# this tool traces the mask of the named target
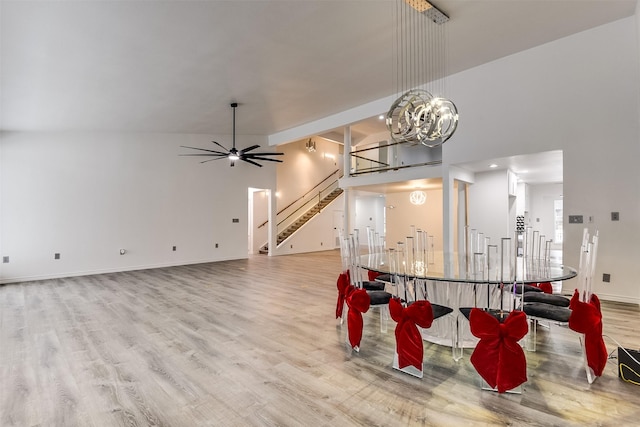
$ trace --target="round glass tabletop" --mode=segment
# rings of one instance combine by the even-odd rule
[[[521,283],[535,283],[567,280],[576,276],[577,272],[574,268],[543,260],[525,260],[521,257],[505,265],[499,261],[492,263],[481,263],[463,254],[445,254],[436,252],[431,254],[430,260],[423,262],[399,263],[396,273],[408,278],[416,278],[437,281],[494,284],[516,282]],[[360,267],[381,273],[392,273],[387,253],[374,253],[360,256]]]

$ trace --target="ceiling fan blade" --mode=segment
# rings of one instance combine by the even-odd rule
[[[262,156],[277,155],[284,155],[284,153],[278,152],[256,152],[254,153],[248,153],[245,155],[250,156],[254,156],[258,155]]]
[[[250,159],[255,160],[266,161],[277,162],[282,163],[283,161],[279,159],[266,158],[262,157],[250,156],[252,157],[245,157],[242,159]]]
[[[241,157],[240,159],[244,161],[252,164],[259,167],[263,167],[262,165],[258,163],[253,161],[253,160],[248,159],[245,157]]]
[[[239,151],[242,153],[246,153],[250,151],[260,147],[260,145],[254,145],[252,146]]]
[[[228,158],[226,155],[225,156],[221,156],[207,160],[201,162],[199,163],[204,163],[212,161],[221,159]]]
[[[209,152],[217,154],[228,154],[225,152],[223,153],[223,152],[212,150],[202,148],[185,146],[181,146],[179,147],[185,148],[197,150]]]
[[[223,149],[228,153],[229,151],[229,149],[228,149],[219,143],[215,141],[210,141],[213,143],[217,145]]]
[[[185,154],[179,154],[179,156],[215,156],[228,157],[228,154],[220,152],[216,152],[216,153],[207,154],[203,153]]]

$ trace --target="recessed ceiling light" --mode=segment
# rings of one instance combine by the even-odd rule
[[[497,164],[493,163],[489,165],[489,168],[497,168],[498,166]]]

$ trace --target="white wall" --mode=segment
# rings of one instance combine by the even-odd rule
[[[554,201],[563,198],[563,184],[541,184],[537,185],[529,185],[530,210],[529,213],[530,225],[533,229],[539,231],[540,235],[544,235],[547,240],[554,240],[555,231],[554,224]],[[589,219],[585,218],[586,222]]]
[[[398,241],[405,241],[405,237],[410,236],[410,225],[414,225],[417,229],[421,229],[427,232],[430,236],[434,236],[434,250],[442,250],[443,209],[443,193],[441,189],[422,190],[428,195],[424,205],[414,205],[410,203],[409,196],[410,192],[390,193],[386,195],[387,206],[394,206],[394,209],[387,209],[386,216],[387,233],[386,238],[387,247],[395,247]]]
[[[384,228],[385,202],[385,198],[375,194],[364,195],[360,193],[356,196],[355,215],[355,224],[354,228],[360,230],[361,243],[366,245],[366,231],[367,227],[370,227],[381,235],[385,234]]]
[[[475,182],[469,186],[468,201],[469,225],[471,229],[475,229],[486,237],[490,237],[490,244],[499,244],[501,238],[513,237],[514,230],[509,228],[510,209],[508,191],[507,174],[506,170],[493,171],[475,174]]]
[[[452,76],[448,83],[460,114],[459,127],[454,137],[443,146],[443,161],[452,164],[491,158],[561,149],[563,153],[565,232],[563,260],[568,265],[577,266],[583,225],[568,224],[566,215],[577,214],[595,217],[591,228],[600,230],[600,247],[596,269],[595,290],[601,298],[640,303],[639,269],[636,262],[640,257],[640,177],[636,163],[640,157],[639,112],[638,107],[640,74],[638,70],[639,51],[635,17],[631,17],[516,54]],[[610,222],[610,211],[620,211],[620,222]],[[611,283],[602,283],[602,273],[611,273]],[[574,281],[566,281],[564,287],[569,290],[576,285]]]
[[[167,134],[63,133],[4,133],[0,142],[2,192],[1,232],[3,255],[10,256],[10,264],[1,264],[0,280],[4,282],[193,263],[247,257],[248,187],[275,188],[275,167],[270,165],[260,168],[240,162],[231,169],[226,159],[200,164],[198,157],[178,157],[180,153],[190,152],[179,145],[206,147],[211,145],[212,136]],[[265,144],[266,138],[242,137],[243,144]],[[228,138],[221,136],[214,138],[224,144]],[[60,253],[62,259],[54,261],[54,253]],[[126,255],[119,255],[120,247],[127,250]],[[239,223],[233,223],[231,218],[239,218]]]
[[[336,170],[342,170],[342,156],[340,152],[340,145],[321,138],[312,138],[316,143],[316,151],[310,153],[305,147],[306,139],[277,147],[279,151],[286,153],[283,157],[284,162],[277,165],[277,174],[278,196],[277,201],[278,211],[303,195]],[[339,173],[324,183],[324,187],[339,177]]]

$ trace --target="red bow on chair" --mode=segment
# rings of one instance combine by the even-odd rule
[[[523,351],[518,341],[524,337],[529,330],[525,313],[521,311],[512,311],[503,323],[487,312],[477,308],[473,308],[470,314],[470,327],[472,334],[480,339],[470,359],[475,368],[480,375],[492,388],[497,388],[499,394],[514,388],[527,381],[526,368],[526,359]]]
[[[551,294],[553,293],[553,288],[551,283],[549,282],[543,282],[541,283],[537,283],[536,287],[537,287],[543,291],[544,293]]]
[[[336,319],[342,317],[344,303],[350,286],[350,282],[349,275],[348,271],[340,274],[337,281],[338,296],[337,300],[336,313]]]
[[[579,291],[576,289],[570,303],[571,315],[569,319],[569,328],[577,332],[584,334],[585,351],[588,365],[593,371],[596,376],[601,376],[607,361],[608,355],[602,335],[602,317],[599,298],[594,294],[592,294],[589,302],[583,302],[579,300]]]
[[[375,271],[369,270],[368,273],[368,280],[370,281],[374,281],[377,277],[381,275],[381,273]]]
[[[364,289],[354,289],[346,295],[346,302],[348,307],[347,324],[348,327],[349,341],[353,348],[358,348],[362,337],[363,323],[362,313],[367,312],[370,306],[370,297]]]
[[[410,366],[413,366],[422,372],[423,350],[423,346],[422,337],[417,327],[429,328],[433,321],[433,313],[431,305],[429,301],[423,300],[417,301],[405,309],[398,298],[394,298],[389,301],[390,316],[397,322],[395,331],[396,341],[396,346],[398,357],[398,364],[400,369]]]

